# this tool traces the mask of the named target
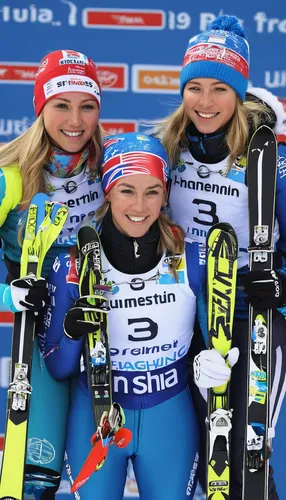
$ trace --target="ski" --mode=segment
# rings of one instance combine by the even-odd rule
[[[92,448],[81,470],[72,485],[71,492],[75,492],[88,480],[92,473],[102,466],[106,458],[109,445],[115,444],[119,447],[127,446],[132,437],[131,431],[122,427],[126,421],[121,406],[112,402],[111,363],[109,349],[108,322],[107,316],[108,302],[104,294],[111,290],[111,286],[104,278],[101,265],[100,237],[92,224],[86,223],[78,230],[78,245],[80,266],[79,281],[79,290],[80,298],[77,304],[86,307],[90,306],[90,311],[86,314],[88,319],[95,324],[94,332],[87,336],[85,348],[85,362],[88,378],[88,383],[92,396],[94,419],[96,432],[91,439]]]
[[[237,259],[238,246],[235,231],[228,223],[218,223],[211,228],[207,237],[207,278],[208,332],[208,347],[216,349],[223,357],[231,349],[232,331],[236,291]],[[229,403],[229,382],[225,385],[208,390],[208,416],[206,421],[207,431],[207,500],[230,500],[230,436],[232,412]]]
[[[32,357],[35,331],[35,314],[30,311],[15,313],[13,332],[10,381],[8,393],[6,427],[0,484],[0,500],[21,500],[23,495],[25,460],[30,401],[32,390],[30,382],[31,378]],[[64,205],[50,202],[48,196],[42,193],[38,193],[33,198],[29,207],[22,249],[20,272],[20,278],[32,273],[39,278],[41,274],[42,265],[47,252],[60,233],[67,217],[68,211]]]
[[[109,416],[104,415],[96,432],[91,439],[92,448],[81,470],[72,485],[71,492],[74,493],[89,479],[93,472],[98,471],[103,466],[107,456],[109,446],[113,444],[120,448],[126,447],[130,442],[132,438],[132,432],[128,429],[121,427],[115,432],[113,427],[110,423],[112,419],[109,411]],[[112,405],[115,406],[116,402]],[[116,410],[120,411],[117,407]]]
[[[271,358],[272,336],[272,310],[258,311],[250,306],[249,311],[248,360],[247,383],[246,441],[243,470],[243,499],[263,500],[268,498],[268,486],[269,460],[271,452],[271,436],[269,432],[270,423],[269,409],[271,385]],[[273,270],[273,260],[274,244],[273,240],[277,161],[277,145],[276,138],[272,130],[266,126],[261,126],[254,134],[249,144],[247,166],[247,180],[249,196],[249,251],[250,270]]]

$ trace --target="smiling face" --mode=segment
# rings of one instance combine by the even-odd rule
[[[198,78],[189,81],[185,86],[183,94],[183,102],[186,113],[199,131],[204,134],[212,133],[222,127],[230,120],[234,113],[237,101],[237,97],[235,91],[229,86],[218,80],[209,78]]]
[[[93,135],[98,124],[99,116],[99,111],[96,100],[88,94],[79,92],[66,92],[48,101],[44,107],[43,112],[44,124],[46,131],[56,145],[63,150],[71,153],[75,153],[83,149]]]
[[[113,221],[118,230],[130,237],[137,238],[142,236],[147,233],[153,223],[158,219],[161,208],[165,201],[165,194],[162,181],[155,177],[148,175],[136,174],[138,175],[125,176],[117,182],[107,194],[106,198],[111,204],[111,211]]]

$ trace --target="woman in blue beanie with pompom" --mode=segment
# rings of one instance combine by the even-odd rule
[[[238,347],[240,354],[238,362],[232,369],[231,382],[231,406],[233,410],[231,440],[231,500],[242,500],[242,477],[243,459],[246,443],[247,362],[248,320],[248,303],[259,305],[261,310],[269,308],[273,309],[272,370],[272,390],[270,404],[271,410],[269,436],[274,436],[274,431],[285,390],[283,384],[285,377],[286,328],[284,316],[276,309],[282,307],[286,301],[283,267],[286,251],[286,214],[284,203],[286,192],[286,179],[279,170],[279,165],[286,161],[286,144],[279,144],[279,158],[275,214],[279,228],[275,238],[275,268],[279,272],[260,271],[262,275],[254,277],[248,266],[249,258],[247,250],[249,243],[247,170],[246,159],[249,142],[255,130],[264,124],[272,128],[276,134],[283,133],[283,106],[274,95],[264,89],[251,88],[247,92],[249,64],[249,47],[244,30],[236,17],[224,15],[214,20],[208,30],[190,38],[180,76],[180,91],[183,101],[179,108],[160,123],[157,131],[167,151],[170,163],[173,167],[169,204],[172,219],[179,223],[185,230],[187,240],[196,240],[204,244],[209,227],[218,222],[228,222],[233,226],[237,234],[239,245],[239,265],[235,315],[232,345]],[[269,499],[274,500],[278,498],[270,467],[269,488]],[[203,356],[199,353],[196,365],[204,372]],[[192,354],[200,351],[206,347],[192,343]],[[205,418],[206,406],[198,396],[198,408],[202,405],[201,412]],[[212,379],[207,385],[204,377],[204,387],[212,387]],[[196,372],[196,384],[200,386],[200,378]],[[279,287],[279,295],[276,288],[277,283]]]

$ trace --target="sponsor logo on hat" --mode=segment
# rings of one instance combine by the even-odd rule
[[[226,40],[226,38],[225,36],[211,35],[210,37],[209,35],[208,42],[211,43],[216,43],[225,44]]]
[[[117,29],[154,30],[161,30],[165,28],[166,21],[165,16],[165,12],[161,10],[133,9],[120,9],[110,8],[106,9],[100,8],[84,8],[82,20],[84,27],[88,28]]]
[[[122,91],[128,91],[128,65],[124,64],[119,64],[115,63],[113,64],[97,63],[97,72],[99,80],[101,86],[103,90]]]
[[[223,64],[232,68],[243,75],[248,80],[248,63],[239,53],[224,46],[221,46],[214,43],[199,43],[195,45],[188,48],[183,61],[183,68],[190,63],[201,61],[216,62]]]
[[[132,88],[133,92],[144,93],[160,93],[175,94],[179,93],[180,83],[180,76],[181,66],[170,66],[148,65],[132,65]]]
[[[115,135],[123,133],[132,132],[137,132],[138,130],[138,123],[136,120],[112,119],[114,120],[106,119],[101,119],[100,122],[105,131],[110,135]]]
[[[88,59],[84,54],[77,52],[76,52],[69,50],[62,50],[63,58],[59,60],[59,64],[62,65],[72,65],[70,64],[77,65],[84,65],[89,64]]]
[[[44,94],[46,99],[48,99],[55,95],[59,94],[61,92],[77,92],[79,91],[88,93],[92,95],[100,102],[100,93],[99,88],[95,81],[86,76],[77,75],[73,76],[63,75],[51,79],[43,85]]]

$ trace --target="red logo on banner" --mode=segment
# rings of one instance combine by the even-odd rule
[[[0,82],[11,83],[33,83],[38,69],[38,63],[19,63],[15,62],[11,63],[4,62],[0,62]]]
[[[113,120],[103,119],[100,122],[105,131],[110,135],[112,135],[130,132],[137,132],[138,128],[138,125],[136,120],[121,120],[117,119]]]
[[[9,325],[11,324],[12,326],[14,319],[14,314],[11,312],[0,312],[0,326],[4,324]]]
[[[104,90],[108,90],[127,91],[128,89],[128,66],[125,64],[113,64],[97,63],[97,70],[98,76],[101,86]]]
[[[132,66],[132,88],[133,92],[137,92],[166,93],[179,93],[180,77],[180,73],[181,67],[179,66],[146,65],[138,65],[136,64]]]
[[[88,28],[119,29],[137,29],[160,30],[165,28],[165,12],[161,10],[131,9],[118,9],[110,8],[106,9],[98,8],[87,8],[83,10],[83,19],[82,17],[83,26]]]
[[[125,64],[112,63],[108,64],[102,63],[97,64],[98,75],[102,88],[106,90],[127,91],[128,89],[128,66]],[[35,78],[38,70],[38,63],[30,63],[0,62],[0,83],[34,83]]]

